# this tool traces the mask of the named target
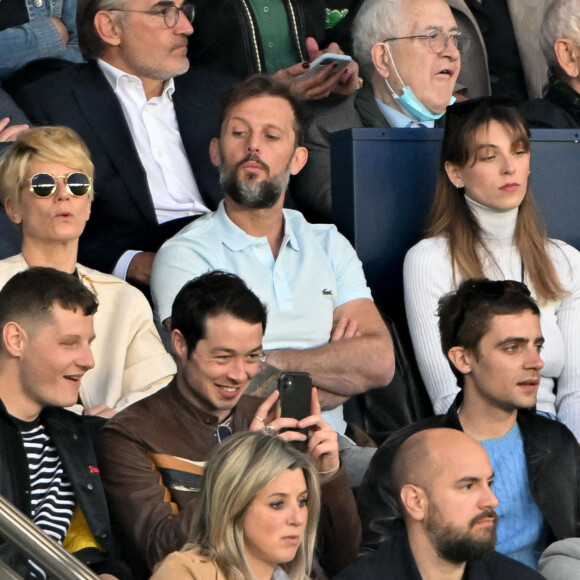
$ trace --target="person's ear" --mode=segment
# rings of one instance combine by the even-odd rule
[[[117,14],[107,10],[101,10],[94,16],[94,25],[95,29],[102,40],[105,43],[112,46],[119,46],[121,43],[121,34],[122,30],[118,23]]]
[[[458,371],[463,374],[467,374],[471,372],[471,354],[468,350],[460,346],[456,346],[451,348],[448,352],[448,356],[451,361]]]
[[[390,74],[390,65],[389,67],[390,56],[385,43],[381,42],[374,44],[371,48],[371,58],[374,66],[377,72],[384,78],[388,78]]]
[[[22,217],[19,205],[15,205],[11,199],[5,199],[5,207],[6,213],[11,221],[15,224],[20,225],[22,222]]]
[[[409,517],[417,521],[421,521],[425,518],[427,511],[428,498],[425,492],[421,487],[411,484],[406,484],[401,490],[401,502]]]
[[[13,321],[10,321],[5,324],[2,330],[2,337],[5,350],[13,357],[21,357],[27,338],[27,332],[17,323]]]
[[[210,142],[210,147],[209,151],[211,160],[214,166],[218,167],[221,165],[222,161],[218,138],[213,138]]]
[[[576,45],[572,40],[565,38],[558,38],[554,44],[554,51],[560,67],[568,77],[577,78],[580,74],[580,68],[576,51]]]
[[[308,158],[308,150],[302,146],[298,146],[295,150],[293,156],[290,167],[290,171],[291,175],[295,175],[300,172],[306,163]]]
[[[451,182],[456,188],[460,188],[464,187],[464,183],[461,174],[461,168],[453,163],[449,161],[445,161],[444,167],[448,177]]]
[[[187,344],[185,338],[180,330],[174,328],[171,332],[171,340],[175,354],[182,360],[186,359],[188,354],[187,349]]]

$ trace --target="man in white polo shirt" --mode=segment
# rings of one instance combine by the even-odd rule
[[[284,197],[290,174],[299,172],[307,160],[307,150],[301,146],[302,130],[299,105],[286,88],[269,77],[256,75],[229,90],[222,103],[220,138],[212,141],[210,151],[212,160],[219,168],[225,199],[216,212],[207,215],[188,226],[161,248],[154,263],[151,282],[153,296],[160,321],[167,323],[175,295],[189,279],[211,270],[220,269],[238,274],[267,306],[269,321],[264,340],[268,364],[279,370],[305,371],[310,373],[319,392],[326,418],[338,433],[345,434],[346,425],[342,416],[342,404],[351,396],[390,383],[394,370],[393,348],[389,333],[373,302],[359,261],[353,248],[333,225],[310,225],[299,212],[283,209]],[[357,458],[366,453],[364,460],[346,464],[351,484],[356,485],[373,451],[354,449]],[[344,459],[354,450],[350,445]]]

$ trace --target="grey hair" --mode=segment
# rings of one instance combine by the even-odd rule
[[[352,32],[354,57],[359,64],[362,74],[367,80],[371,79],[375,68],[371,56],[372,46],[386,38],[397,35],[397,29],[404,17],[402,9],[403,0],[365,0],[358,12],[354,22]]]
[[[568,38],[574,41],[575,43],[580,44],[580,0],[554,0],[545,12],[540,32],[540,44],[545,58],[551,71],[558,75],[563,74],[556,55],[554,48],[555,43],[558,38]]]
[[[79,0],[77,7],[77,33],[79,46],[84,58],[88,60],[100,58],[107,44],[102,40],[95,27],[94,21],[97,13],[115,8],[123,8],[130,0]],[[117,13],[117,19],[121,19],[125,16],[123,12]]]

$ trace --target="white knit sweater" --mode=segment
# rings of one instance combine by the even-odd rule
[[[580,441],[580,252],[560,240],[549,240],[548,251],[567,293],[563,300],[541,305],[541,328],[546,341],[542,354],[545,365],[542,371],[537,404],[537,409],[553,413],[574,432]],[[440,297],[455,289],[451,262],[446,237],[423,239],[407,253],[404,266],[405,302],[408,322],[420,371],[437,414],[446,412],[457,392],[456,380],[441,349],[438,329],[437,306]],[[506,211],[496,211],[466,199],[483,229],[485,241],[497,264],[493,264],[489,258],[482,256],[486,276],[491,279],[510,279],[522,281],[522,267],[520,257],[512,242],[519,208]],[[555,378],[558,382],[557,397],[553,394]]]

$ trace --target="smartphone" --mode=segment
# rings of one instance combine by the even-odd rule
[[[310,68],[305,72],[298,76],[298,80],[305,80],[315,75],[322,70],[325,66],[336,63],[336,66],[333,72],[333,75],[345,68],[352,60],[351,56],[339,54],[325,53],[318,57],[310,64]]]
[[[278,380],[278,384],[280,408],[280,417],[290,417],[300,420],[311,415],[311,401],[312,381],[311,374],[304,372],[283,372]],[[292,443],[298,450],[305,450],[308,444],[308,428],[297,429],[307,437],[306,441],[293,441]]]

